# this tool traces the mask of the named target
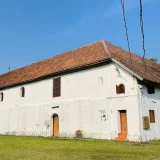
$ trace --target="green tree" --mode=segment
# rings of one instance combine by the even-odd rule
[[[159,60],[156,58],[150,58],[150,60],[156,63],[159,63]]]

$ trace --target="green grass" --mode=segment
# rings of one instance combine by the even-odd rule
[[[143,144],[139,143],[123,142],[112,141],[100,140],[74,140],[58,139],[46,138],[26,137],[4,136],[0,136],[0,160],[107,160],[105,159],[117,160],[160,160],[160,141]]]

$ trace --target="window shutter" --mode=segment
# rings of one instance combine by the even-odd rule
[[[155,114],[154,110],[149,110],[150,119],[150,123],[155,123]]]
[[[60,97],[61,95],[61,78],[60,77],[58,78],[53,79],[53,97]]]
[[[119,94],[119,87],[120,86],[116,85],[116,93]]]

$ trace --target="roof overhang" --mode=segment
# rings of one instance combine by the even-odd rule
[[[84,65],[80,66],[65,70],[62,71],[49,74],[43,76],[28,80],[17,83],[11,85],[3,86],[5,87],[0,87],[0,90],[4,90],[10,88],[18,86],[25,84],[31,83],[42,80],[55,77],[65,75],[71,73],[80,71],[93,68],[100,66],[106,65],[107,64],[113,61],[109,58],[101,60],[100,61]]]
[[[112,61],[123,68],[124,69],[128,71],[129,73],[133,75],[140,80],[143,81],[144,79],[133,71],[128,68],[122,64],[118,61],[112,58],[111,59]]]

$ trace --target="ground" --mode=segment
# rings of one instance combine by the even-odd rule
[[[105,159],[115,160],[160,160],[160,141],[156,141],[148,143],[140,143],[122,142],[102,140],[72,140],[60,139],[46,138],[26,137],[4,136],[0,136],[0,160],[107,160]]]

